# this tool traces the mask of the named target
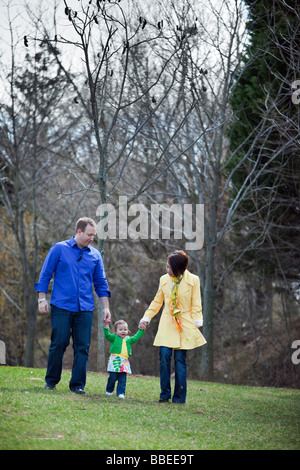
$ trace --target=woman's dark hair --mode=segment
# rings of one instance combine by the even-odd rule
[[[175,277],[177,277],[182,274],[183,274],[187,267],[188,263],[188,257],[184,251],[180,250],[181,251],[176,251],[172,253],[168,256],[167,260],[170,266]]]

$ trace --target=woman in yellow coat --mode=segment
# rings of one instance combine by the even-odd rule
[[[198,276],[194,275],[187,270],[188,256],[182,251],[176,251],[168,256],[166,268],[168,273],[161,277],[159,287],[155,297],[140,322],[139,328],[143,329],[160,310],[164,302],[164,307],[161,316],[157,333],[153,344],[160,347],[160,380],[161,390],[159,402],[167,402],[171,397],[171,357],[174,349],[175,377],[175,386],[172,401],[176,403],[186,403],[186,378],[187,374],[186,357],[186,351],[203,345],[207,342],[198,328],[202,326],[203,322],[200,291],[200,281]]]

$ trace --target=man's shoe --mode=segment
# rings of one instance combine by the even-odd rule
[[[159,399],[159,403],[168,403],[169,401],[169,399]]]
[[[57,387],[54,385],[50,385],[46,383],[45,388],[47,390],[53,390]]]
[[[77,389],[71,389],[71,392],[78,394],[80,394],[84,395],[86,392],[85,393],[84,389],[80,388],[75,388]]]
[[[118,398],[123,399],[125,399],[125,395],[124,394],[120,394],[119,393]]]

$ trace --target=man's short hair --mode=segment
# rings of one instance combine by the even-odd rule
[[[75,232],[76,234],[79,229],[83,232],[84,232],[87,226],[88,225],[92,225],[92,226],[96,227],[96,224],[94,220],[90,218],[86,217],[82,217],[77,220],[75,228]]]

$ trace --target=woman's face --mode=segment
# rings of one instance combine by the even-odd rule
[[[169,264],[167,260],[166,268],[167,272],[169,275],[169,276],[174,277],[175,277]]]

